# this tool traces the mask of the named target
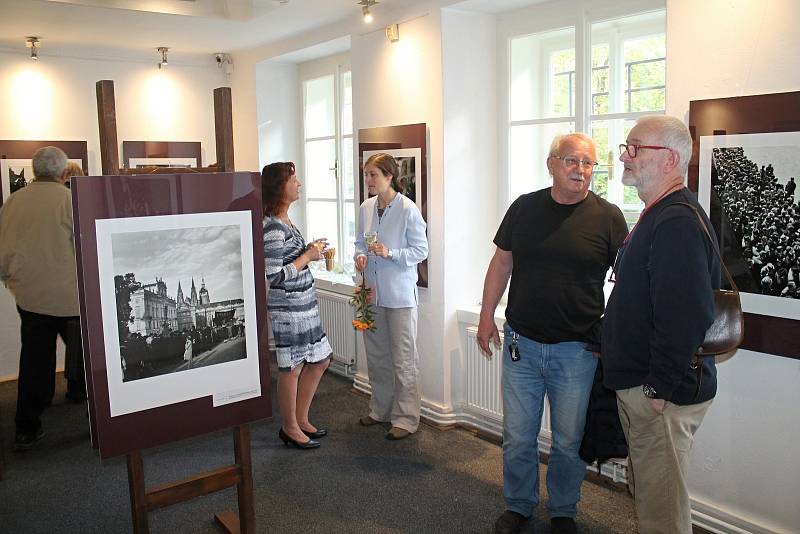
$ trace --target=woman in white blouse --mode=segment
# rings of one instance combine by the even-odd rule
[[[370,197],[360,205],[355,247],[356,268],[361,272],[372,291],[375,332],[365,331],[365,343],[369,376],[372,389],[369,414],[360,418],[360,424],[367,426],[390,422],[391,428],[386,435],[387,439],[396,440],[405,438],[417,431],[420,415],[420,401],[418,355],[416,347],[417,325],[417,264],[425,260],[428,254],[426,224],[414,202],[400,193],[400,186],[397,182],[398,166],[394,158],[386,154],[375,154],[368,159],[363,169]],[[364,237],[365,233],[377,233],[377,241],[367,245]]]

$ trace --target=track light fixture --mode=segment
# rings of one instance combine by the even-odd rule
[[[158,64],[158,68],[160,69],[163,67],[168,65],[167,53],[169,49],[168,47],[158,47],[157,50],[161,55],[161,60]]]
[[[361,0],[356,4],[362,6],[362,10],[363,18],[365,23],[370,23],[374,20],[371,12],[369,8],[377,4],[379,2],[376,0]]]
[[[39,37],[34,36],[26,37],[26,47],[31,49],[30,56],[32,60],[38,60],[38,50],[41,46],[41,42]]]

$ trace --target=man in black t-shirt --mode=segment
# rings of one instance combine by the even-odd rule
[[[539,500],[538,440],[545,393],[549,400],[551,411],[552,443],[547,473],[548,503],[552,533],[576,532],[574,517],[586,466],[577,453],[583,436],[587,405],[596,367],[596,359],[589,349],[597,345],[604,304],[603,288],[605,277],[627,232],[626,221],[618,208],[588,190],[596,163],[596,146],[588,136],[576,133],[554,138],[546,164],[553,179],[553,187],[519,197],[508,210],[494,239],[497,248],[486,275],[477,341],[485,354],[491,356],[490,341],[499,346],[500,339],[494,316],[495,308],[511,278],[504,331],[503,374],[504,431],[503,436],[504,488],[506,510],[494,524],[497,533],[519,532],[532,513]]]

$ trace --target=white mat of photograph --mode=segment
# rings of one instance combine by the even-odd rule
[[[260,396],[261,390],[259,367],[251,213],[247,211],[226,212],[96,220],[96,228],[104,342],[111,416],[117,416],[211,395],[215,406]],[[168,275],[159,277],[167,284],[168,295],[176,295],[178,278],[184,285],[191,276],[204,278],[206,283],[214,287],[208,291],[214,301],[214,290],[224,299],[239,298],[244,299],[244,338],[247,356],[231,361],[123,382],[114,276],[138,271],[145,274],[137,281],[148,284],[155,282],[155,273],[162,272]],[[118,243],[136,243],[133,250],[118,250],[115,261],[114,240]],[[178,247],[170,236],[183,236],[182,246]],[[120,239],[120,234],[135,234],[137,239]],[[188,298],[190,287],[181,287]],[[220,265],[228,275],[220,275]],[[222,287],[227,285],[231,287],[223,292]],[[125,272],[114,272],[121,267]]]

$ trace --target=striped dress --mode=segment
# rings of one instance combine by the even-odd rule
[[[287,372],[304,362],[319,362],[331,355],[332,351],[321,323],[313,276],[308,268],[298,271],[292,263],[296,259],[304,252],[306,244],[303,237],[297,229],[287,225],[277,217],[266,217],[263,224],[266,277],[269,285],[267,308],[274,337],[279,370]]]

